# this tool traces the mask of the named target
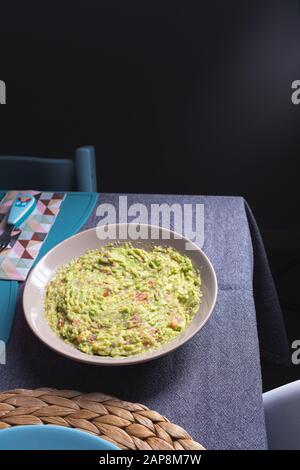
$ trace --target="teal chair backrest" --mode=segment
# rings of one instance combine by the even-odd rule
[[[30,189],[56,191],[70,191],[97,192],[97,187],[95,153],[94,147],[90,146],[85,146],[76,149],[74,159],[58,158],[45,158],[21,156],[0,156],[0,189],[8,190],[13,189]]]

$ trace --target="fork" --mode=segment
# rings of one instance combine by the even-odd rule
[[[11,235],[15,228],[19,227],[28,217],[33,210],[36,204],[36,200],[33,196],[26,194],[19,194],[14,201],[8,214],[6,225],[4,232],[0,236],[0,252],[4,250],[9,244],[12,240],[16,239],[19,234],[13,236]]]

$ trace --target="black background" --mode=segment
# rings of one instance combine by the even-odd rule
[[[96,146],[99,190],[109,192],[134,192],[243,195],[248,199],[262,228],[300,228],[298,200],[300,143],[300,107],[291,103],[291,82],[300,78],[300,17],[298,0],[257,0],[157,1],[93,0],[66,2],[28,0],[24,2],[0,2],[0,78],[7,83],[7,105],[0,108],[0,154],[67,156],[72,154],[76,146],[91,144]]]

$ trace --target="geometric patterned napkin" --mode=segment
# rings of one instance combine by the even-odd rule
[[[9,191],[0,202],[0,235],[5,228],[5,217],[18,193],[22,192],[33,195],[38,200],[35,209],[30,215],[12,234],[12,239],[8,247],[0,253],[0,279],[13,280],[17,280],[21,281],[25,280],[56,218],[58,214],[65,195],[51,192],[45,192],[27,191]]]

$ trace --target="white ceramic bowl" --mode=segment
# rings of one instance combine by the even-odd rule
[[[166,229],[145,225],[138,225],[142,228],[156,231],[156,240],[133,240],[128,237],[124,241],[130,241],[133,245],[147,249],[154,245],[171,246],[191,259],[194,266],[200,270],[202,283],[201,288],[203,295],[199,309],[191,323],[184,331],[173,340],[158,349],[130,357],[118,358],[105,357],[85,354],[74,347],[66,343],[52,331],[46,320],[44,313],[44,302],[45,290],[48,283],[55,275],[58,268],[91,249],[95,249],[112,242],[121,240],[118,236],[120,228],[127,233],[128,224],[118,224],[114,226],[101,226],[81,232],[63,241],[47,253],[38,263],[31,272],[26,283],[23,296],[23,306],[26,319],[30,327],[36,336],[48,346],[57,352],[71,359],[95,365],[126,365],[144,362],[160,357],[179,347],[195,335],[209,319],[215,305],[217,294],[217,279],[212,264],[204,253],[194,244],[180,235]],[[107,240],[105,236],[107,230],[116,228],[116,236]],[[186,244],[194,249],[186,250]]]

